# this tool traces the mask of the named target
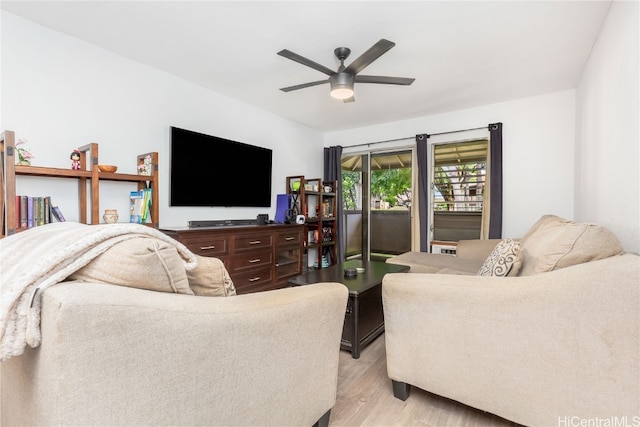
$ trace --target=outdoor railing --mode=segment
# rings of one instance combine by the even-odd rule
[[[410,213],[408,209],[406,210],[373,210],[371,213],[371,253],[394,254],[400,254],[411,250],[411,230]],[[346,237],[346,255],[349,256],[361,253],[362,249],[362,211],[345,211]]]

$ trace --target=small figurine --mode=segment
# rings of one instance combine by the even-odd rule
[[[70,156],[70,158],[72,161],[71,168],[74,170],[79,170],[80,168],[80,154],[79,150],[75,149],[74,149]]]

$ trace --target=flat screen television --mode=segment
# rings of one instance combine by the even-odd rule
[[[170,205],[186,207],[271,207],[272,170],[272,150],[235,141],[174,127],[171,127],[170,156]]]

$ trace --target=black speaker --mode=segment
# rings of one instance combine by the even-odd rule
[[[268,224],[269,221],[268,214],[258,214],[257,217],[257,225],[264,225]]]

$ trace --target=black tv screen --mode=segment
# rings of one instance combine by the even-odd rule
[[[191,131],[171,126],[170,185],[170,205],[188,207],[271,207],[272,166],[272,150],[222,138]]]

